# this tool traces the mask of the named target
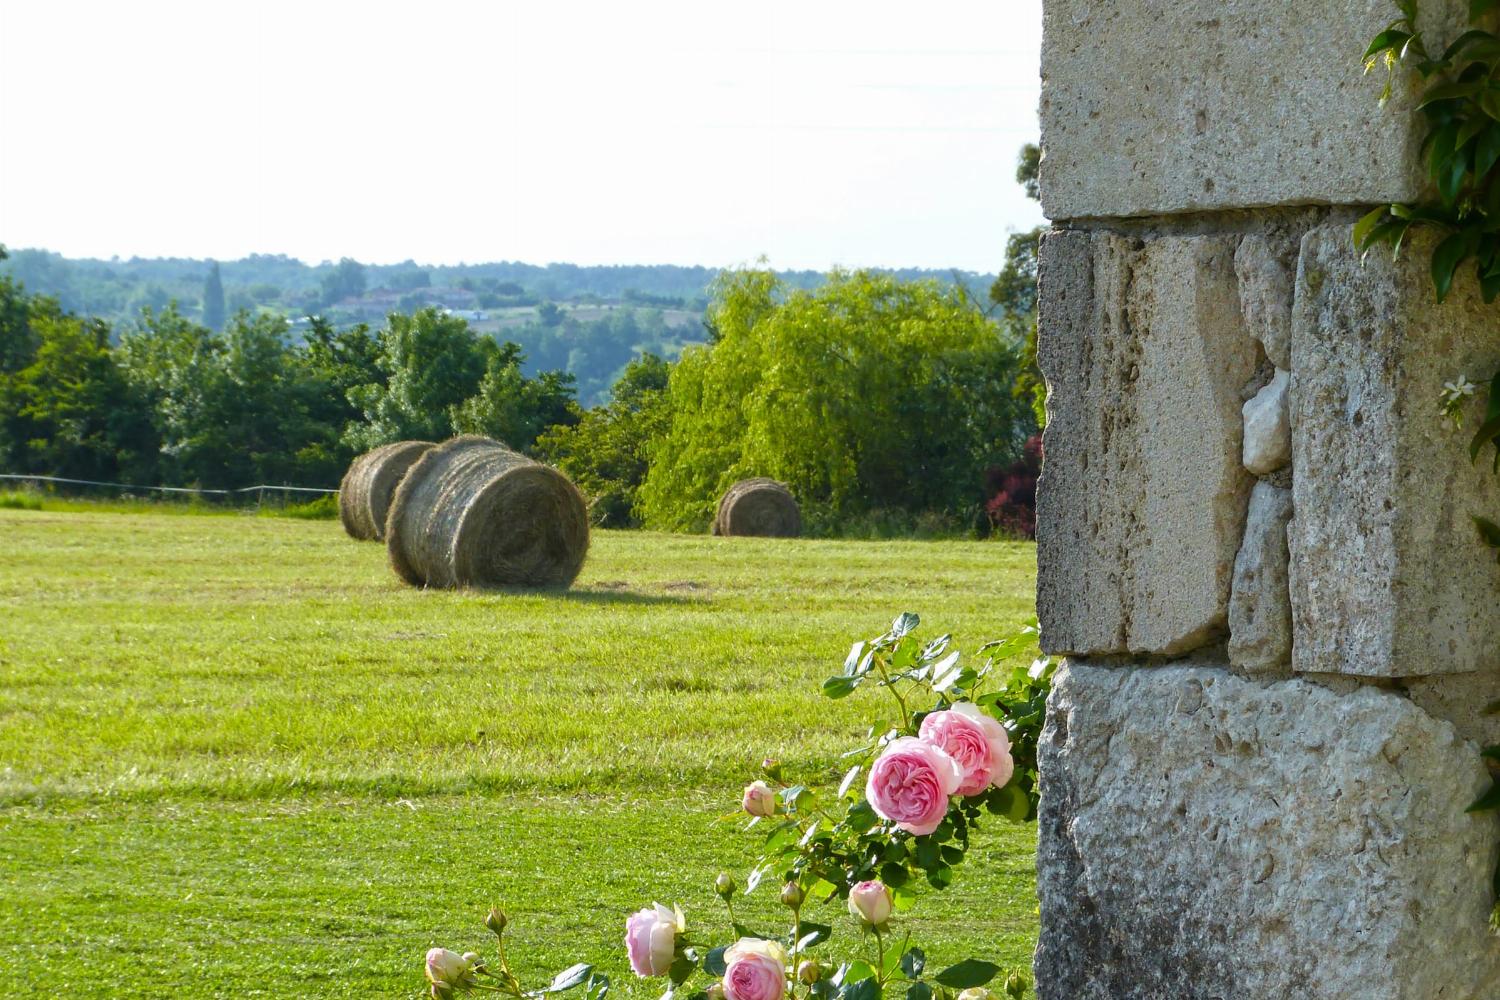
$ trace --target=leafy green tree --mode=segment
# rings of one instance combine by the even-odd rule
[[[38,346],[32,363],[14,374],[7,395],[7,412],[14,414],[17,435],[23,445],[19,465],[26,471],[74,478],[97,479],[130,478],[150,474],[155,457],[150,415],[144,399],[132,389],[111,353],[108,327],[102,321],[81,319],[48,311],[34,317]]]
[[[204,486],[218,486],[195,478],[193,444],[198,435],[197,422],[205,406],[206,388],[222,344],[206,327],[193,323],[170,304],[163,310],[144,309],[136,327],[121,334],[117,357],[132,389],[144,399],[152,417],[153,435],[161,447],[157,465],[159,480],[168,484],[197,483]]]
[[[380,336],[375,363],[381,377],[352,390],[349,396],[362,417],[349,425],[344,438],[358,452],[399,440],[415,439],[439,441],[453,435],[453,415],[459,406],[477,393],[488,372],[490,358],[500,350],[492,339],[478,336],[462,318],[443,314],[435,309],[423,309],[412,315],[392,314]]]
[[[1045,426],[1046,385],[1037,363],[1037,314],[1038,258],[1043,229],[1039,227],[1026,232],[1012,234],[1008,239],[1004,264],[989,291],[990,301],[1002,310],[1001,322],[1009,337],[1021,347],[1021,370],[1016,379],[1015,392],[1029,403],[1038,426]],[[1028,144],[1021,149],[1015,178],[1030,199],[1039,199],[1038,175],[1040,160],[1039,146]]]
[[[320,281],[320,300],[323,306],[331,305],[345,299],[362,295],[366,288],[366,275],[364,265],[350,258],[343,258]]]
[[[595,523],[607,527],[630,527],[639,525],[638,494],[648,472],[650,442],[666,433],[670,420],[668,385],[671,365],[657,355],[646,354],[628,364],[613,388],[613,398],[608,404],[585,411],[577,424],[554,426],[538,438],[537,453],[566,472],[590,500],[591,515]]]
[[[731,272],[721,277],[709,314],[718,342],[686,350],[670,378],[671,428],[650,446],[651,467],[639,496],[647,525],[680,529],[702,527],[722,491],[738,479],[764,474],[787,482],[802,502],[824,507],[836,519],[875,509],[971,513],[979,502],[983,468],[1015,456],[1032,426],[1027,411],[1010,392],[1018,364],[1014,350],[963,292],[931,281],[906,282],[870,272],[834,272],[817,292],[791,291],[769,270]]]
[[[542,372],[535,379],[522,375],[523,356],[516,344],[507,343],[489,359],[485,374],[475,395],[452,409],[452,423],[456,433],[488,435],[519,451],[530,452],[540,434],[549,427],[571,425],[579,420],[579,411],[574,399],[574,378],[566,373],[554,371]]]
[[[204,284],[202,313],[204,326],[215,332],[223,330],[226,318],[225,307],[225,296],[218,263],[213,261]]]

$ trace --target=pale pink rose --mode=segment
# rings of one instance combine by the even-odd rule
[[[685,930],[685,920],[680,909],[655,904],[628,917],[625,939],[630,965],[637,976],[644,978],[666,975],[674,961],[677,936]]]
[[[904,737],[891,742],[871,768],[866,785],[866,798],[878,815],[915,835],[931,834],[942,821],[948,810],[950,796],[954,794],[962,780],[962,773],[958,764],[940,748],[924,740],[912,737]]]
[[[428,981],[436,987],[453,988],[468,985],[473,981],[469,962],[459,954],[443,948],[433,948],[426,953],[425,970]]]
[[[764,781],[758,780],[745,787],[742,799],[742,807],[747,814],[756,817],[768,817],[774,815],[776,811],[776,792]]]
[[[726,1000],[781,1000],[786,990],[786,953],[778,942],[749,938],[742,938],[726,950],[724,957],[726,965],[723,983]]]
[[[889,888],[877,880],[859,882],[851,889],[848,901],[848,907],[851,913],[864,924],[875,927],[882,927],[889,921],[893,911],[893,898]]]
[[[925,717],[920,728],[920,738],[942,749],[957,762],[964,775],[956,793],[961,796],[977,795],[990,787],[1003,787],[1010,779],[1014,767],[1007,733],[1001,723],[970,702],[959,702],[946,711],[933,712]]]

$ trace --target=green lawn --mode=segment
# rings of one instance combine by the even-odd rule
[[[567,594],[421,592],[398,584],[379,546],[347,541],[336,523],[260,518],[0,510],[0,970],[11,984],[60,996],[408,996],[421,992],[420,955],[429,945],[481,946],[483,908],[498,898],[512,913],[519,966],[537,971],[583,958],[602,966],[625,995],[655,998],[660,989],[629,977],[620,944],[625,913],[655,899],[683,904],[692,927],[721,931],[723,914],[708,885],[720,867],[741,871],[754,846],[737,821],[720,822],[764,755],[778,756],[796,775],[821,780],[861,732],[875,694],[829,703],[816,690],[856,639],[881,631],[897,611],[921,612],[927,632],[952,631],[965,649],[1014,628],[1031,613],[1034,548],[991,542],[786,542],[600,531],[579,584]],[[1020,968],[1034,945],[1033,830],[994,823],[950,892],[924,896],[904,924],[916,927],[934,963],[976,954]],[[745,911],[769,927],[770,894]]]

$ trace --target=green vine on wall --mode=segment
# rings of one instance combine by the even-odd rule
[[[1382,244],[1398,257],[1413,227],[1431,228],[1443,234],[1431,253],[1431,278],[1438,302],[1446,300],[1459,267],[1472,260],[1484,302],[1493,303],[1500,294],[1500,36],[1479,26],[1500,6],[1500,0],[1469,0],[1469,29],[1433,58],[1417,25],[1417,0],[1396,0],[1400,14],[1370,44],[1363,57],[1366,73],[1383,66],[1388,76],[1380,100],[1383,107],[1392,95],[1398,65],[1416,72],[1425,85],[1415,108],[1428,124],[1422,152],[1438,201],[1422,205],[1394,204],[1380,206],[1363,217],[1352,230],[1355,246],[1365,253]],[[1488,448],[1493,449],[1492,472],[1500,476],[1500,374],[1490,380],[1484,417],[1468,444],[1470,462],[1477,463]],[[1442,388],[1441,411],[1457,427],[1462,427],[1463,413],[1479,389],[1462,375]],[[1490,745],[1481,752],[1491,767],[1492,787],[1469,807],[1469,812],[1500,811],[1500,747]],[[1500,553],[1500,523],[1482,516],[1471,515],[1483,543]],[[1491,923],[1500,923],[1500,868],[1492,876],[1497,905]],[[1488,706],[1491,713],[1500,712],[1500,701]]]
[[[1416,104],[1428,127],[1421,152],[1438,198],[1435,203],[1382,205],[1364,216],[1354,227],[1354,244],[1363,252],[1384,244],[1398,257],[1413,227],[1430,228],[1444,234],[1432,250],[1431,277],[1439,303],[1447,297],[1459,268],[1472,260],[1484,302],[1492,303],[1500,296],[1500,35],[1479,27],[1500,5],[1500,0],[1469,0],[1469,28],[1434,58],[1417,26],[1417,0],[1396,0],[1400,14],[1370,44],[1363,57],[1366,73],[1384,65],[1387,77],[1380,104],[1392,97],[1397,66],[1410,67],[1426,85]],[[1494,450],[1492,470],[1500,475],[1500,375],[1498,371],[1489,382],[1486,414],[1469,442],[1470,461],[1477,462],[1488,447]],[[1442,389],[1442,410],[1457,425],[1461,425],[1462,409],[1477,388],[1462,376]],[[1482,542],[1500,553],[1500,525],[1485,516],[1471,515]]]

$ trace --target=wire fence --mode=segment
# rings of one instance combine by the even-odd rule
[[[213,489],[194,487],[151,486],[28,474],[12,474],[0,473],[0,483],[12,483],[44,487],[54,491],[80,494],[92,491],[108,490],[118,497],[126,498],[142,495],[216,501],[226,503],[249,502],[252,498],[257,506],[266,506],[268,495],[283,505],[294,496],[316,496],[337,495],[339,491],[335,489],[266,484],[230,489]]]

